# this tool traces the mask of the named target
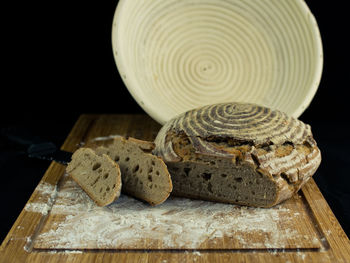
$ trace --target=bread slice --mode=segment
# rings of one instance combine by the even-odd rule
[[[163,158],[171,175],[174,188],[172,194],[185,197],[260,207],[271,207],[289,198],[301,188],[317,170],[321,161],[320,151],[312,135],[310,126],[281,112],[254,104],[242,103],[221,103],[192,110],[180,115],[166,123],[159,132],[155,140],[156,147],[154,153]]]
[[[154,143],[131,138],[118,137],[113,140],[113,142],[106,146],[101,146],[94,149],[98,155],[105,154],[109,155],[113,160],[119,164],[121,170],[123,186],[122,191],[132,196],[146,201],[152,205],[160,204],[166,200],[172,190],[172,182],[167,167],[161,158],[150,153],[155,147]]]
[[[67,173],[73,178],[98,206],[105,206],[113,202],[120,196],[121,188],[121,175],[119,167],[109,156],[105,155],[98,156],[91,148],[80,148],[72,155],[72,160],[68,165],[66,169]]]

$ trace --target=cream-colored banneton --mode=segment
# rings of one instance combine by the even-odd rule
[[[306,4],[303,0],[120,0],[115,13],[112,30],[112,42],[114,57],[120,74],[126,86],[139,105],[153,118],[162,124],[179,114],[196,107],[221,102],[250,102],[280,110],[296,118],[300,116],[310,103],[317,90],[322,73],[323,55],[321,39],[316,21]]]

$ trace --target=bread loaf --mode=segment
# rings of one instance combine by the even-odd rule
[[[154,153],[163,158],[168,167],[173,183],[173,195],[260,207],[271,207],[289,198],[302,187],[316,171],[321,161],[321,154],[312,135],[310,126],[279,111],[253,104],[239,103],[224,103],[204,107],[186,112],[166,123],[159,132],[155,140],[156,147]]]
[[[101,146],[94,149],[98,155],[106,154],[119,164],[121,170],[123,187],[122,191],[130,195],[146,201],[152,205],[160,204],[166,200],[172,190],[172,184],[170,175],[165,164],[161,158],[151,154],[151,153],[155,146],[154,143],[146,141],[139,140],[132,138],[116,137],[113,142],[106,146]]]
[[[119,166],[106,155],[98,156],[92,149],[86,148],[80,148],[72,154],[72,159],[66,169],[67,173],[71,176],[90,197],[98,206],[105,206],[113,202],[120,196],[121,188],[121,176]]]

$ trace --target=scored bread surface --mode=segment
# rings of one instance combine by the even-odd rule
[[[169,172],[165,164],[162,159],[150,153],[155,147],[153,143],[132,138],[117,137],[108,146],[100,146],[95,149],[97,154],[107,154],[113,160],[119,164],[121,170],[123,187],[122,191],[137,198],[144,200],[153,205],[160,204],[166,200],[172,190],[172,184]]]
[[[253,104],[243,103],[223,103],[203,107],[189,111],[167,122],[159,132],[155,140],[156,147],[154,153],[163,158],[167,165],[173,181],[175,195],[256,206],[269,207],[291,197],[316,171],[321,161],[321,154],[312,135],[310,126],[279,111]]]
[[[120,196],[121,188],[121,175],[119,167],[109,156],[105,155],[98,156],[92,149],[86,148],[81,148],[73,153],[72,160],[67,166],[66,171],[94,201],[98,206],[105,206],[113,202]]]

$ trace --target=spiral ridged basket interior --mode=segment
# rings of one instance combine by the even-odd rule
[[[234,101],[250,102],[281,110],[294,117],[299,117],[311,101],[319,85],[323,64],[321,40],[316,21],[303,0],[252,0],[248,1],[232,0],[120,0],[114,18],[112,34],[112,40],[114,55],[120,75],[132,95],[143,109],[156,120],[163,124],[174,116],[190,109],[209,104]]]

